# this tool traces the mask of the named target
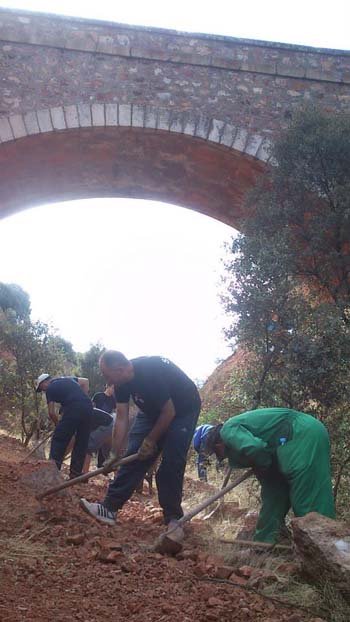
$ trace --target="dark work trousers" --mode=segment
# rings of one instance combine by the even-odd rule
[[[178,415],[173,419],[165,435],[158,443],[159,453],[162,452],[162,458],[156,477],[159,501],[163,511],[165,525],[172,519],[179,519],[184,515],[181,506],[184,473],[186,465],[187,454],[194,432],[199,414],[200,408],[194,411]],[[115,479],[109,486],[104,504],[107,508],[114,512],[120,509],[130,497],[156,459],[154,455],[150,459],[131,463],[123,466],[119,470]],[[126,455],[137,453],[144,439],[149,434],[157,419],[139,412],[130,433]]]
[[[55,429],[52,439],[49,458],[55,461],[58,469],[61,469],[62,464],[67,447],[72,437],[75,435],[75,441],[71,456],[70,471],[70,476],[74,477],[81,475],[88,445],[93,411],[93,406],[87,402],[77,402],[64,408],[64,414]]]

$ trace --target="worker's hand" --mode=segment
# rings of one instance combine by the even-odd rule
[[[113,470],[113,466],[120,458],[120,457],[115,451],[111,451],[108,457],[103,464],[103,472],[106,476],[109,472]]]
[[[147,437],[146,437],[143,442],[138,451],[138,459],[141,460],[146,460],[154,456],[157,452],[157,446],[155,442],[151,439]]]

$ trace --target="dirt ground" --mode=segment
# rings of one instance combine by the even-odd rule
[[[79,499],[82,495],[90,500],[102,499],[105,490],[106,478],[73,488],[71,493],[39,503],[32,490],[20,480],[36,468],[35,460],[22,466],[19,461],[27,454],[17,440],[0,435],[0,619],[9,622],[65,622],[72,620],[87,622],[127,620],[131,622],[191,622],[195,621],[248,622],[302,622],[309,618],[299,611],[286,608],[241,587],[219,582],[218,569],[225,562],[208,551],[204,534],[206,528],[202,520],[195,520],[187,527],[184,551],[176,558],[162,556],[152,551],[152,545],[164,528],[156,498],[146,495],[135,495],[118,515],[118,524],[114,527],[99,525],[79,508]],[[188,479],[186,487],[187,502],[201,486],[208,487],[203,491],[210,494],[212,487]]]

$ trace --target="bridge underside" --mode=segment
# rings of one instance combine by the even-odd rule
[[[188,136],[157,130],[115,127],[111,128],[90,128],[40,134],[2,144],[0,151],[0,217],[9,215],[16,211],[41,204],[76,199],[98,197],[116,197],[150,199],[177,204],[206,214],[235,227],[242,213],[242,201],[245,193],[255,182],[266,166],[263,162],[239,152]]]

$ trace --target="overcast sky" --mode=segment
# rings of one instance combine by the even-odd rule
[[[234,232],[223,224],[201,215],[181,208],[148,202],[123,200],[89,200],[35,208],[0,221],[0,281],[20,283],[31,295],[33,316],[51,322],[65,338],[71,341],[76,349],[82,351],[98,339],[108,347],[120,349],[128,356],[158,353],[169,357],[193,377],[203,379],[213,370],[217,359],[227,356],[229,352],[222,335],[224,320],[217,294],[223,243]],[[146,0],[123,2],[108,0],[91,1],[45,0],[17,0],[0,3],[4,7],[51,12],[132,24],[333,48],[349,49],[350,0],[316,1],[250,0],[244,3],[233,0],[218,0],[214,3],[185,0],[170,2]]]

